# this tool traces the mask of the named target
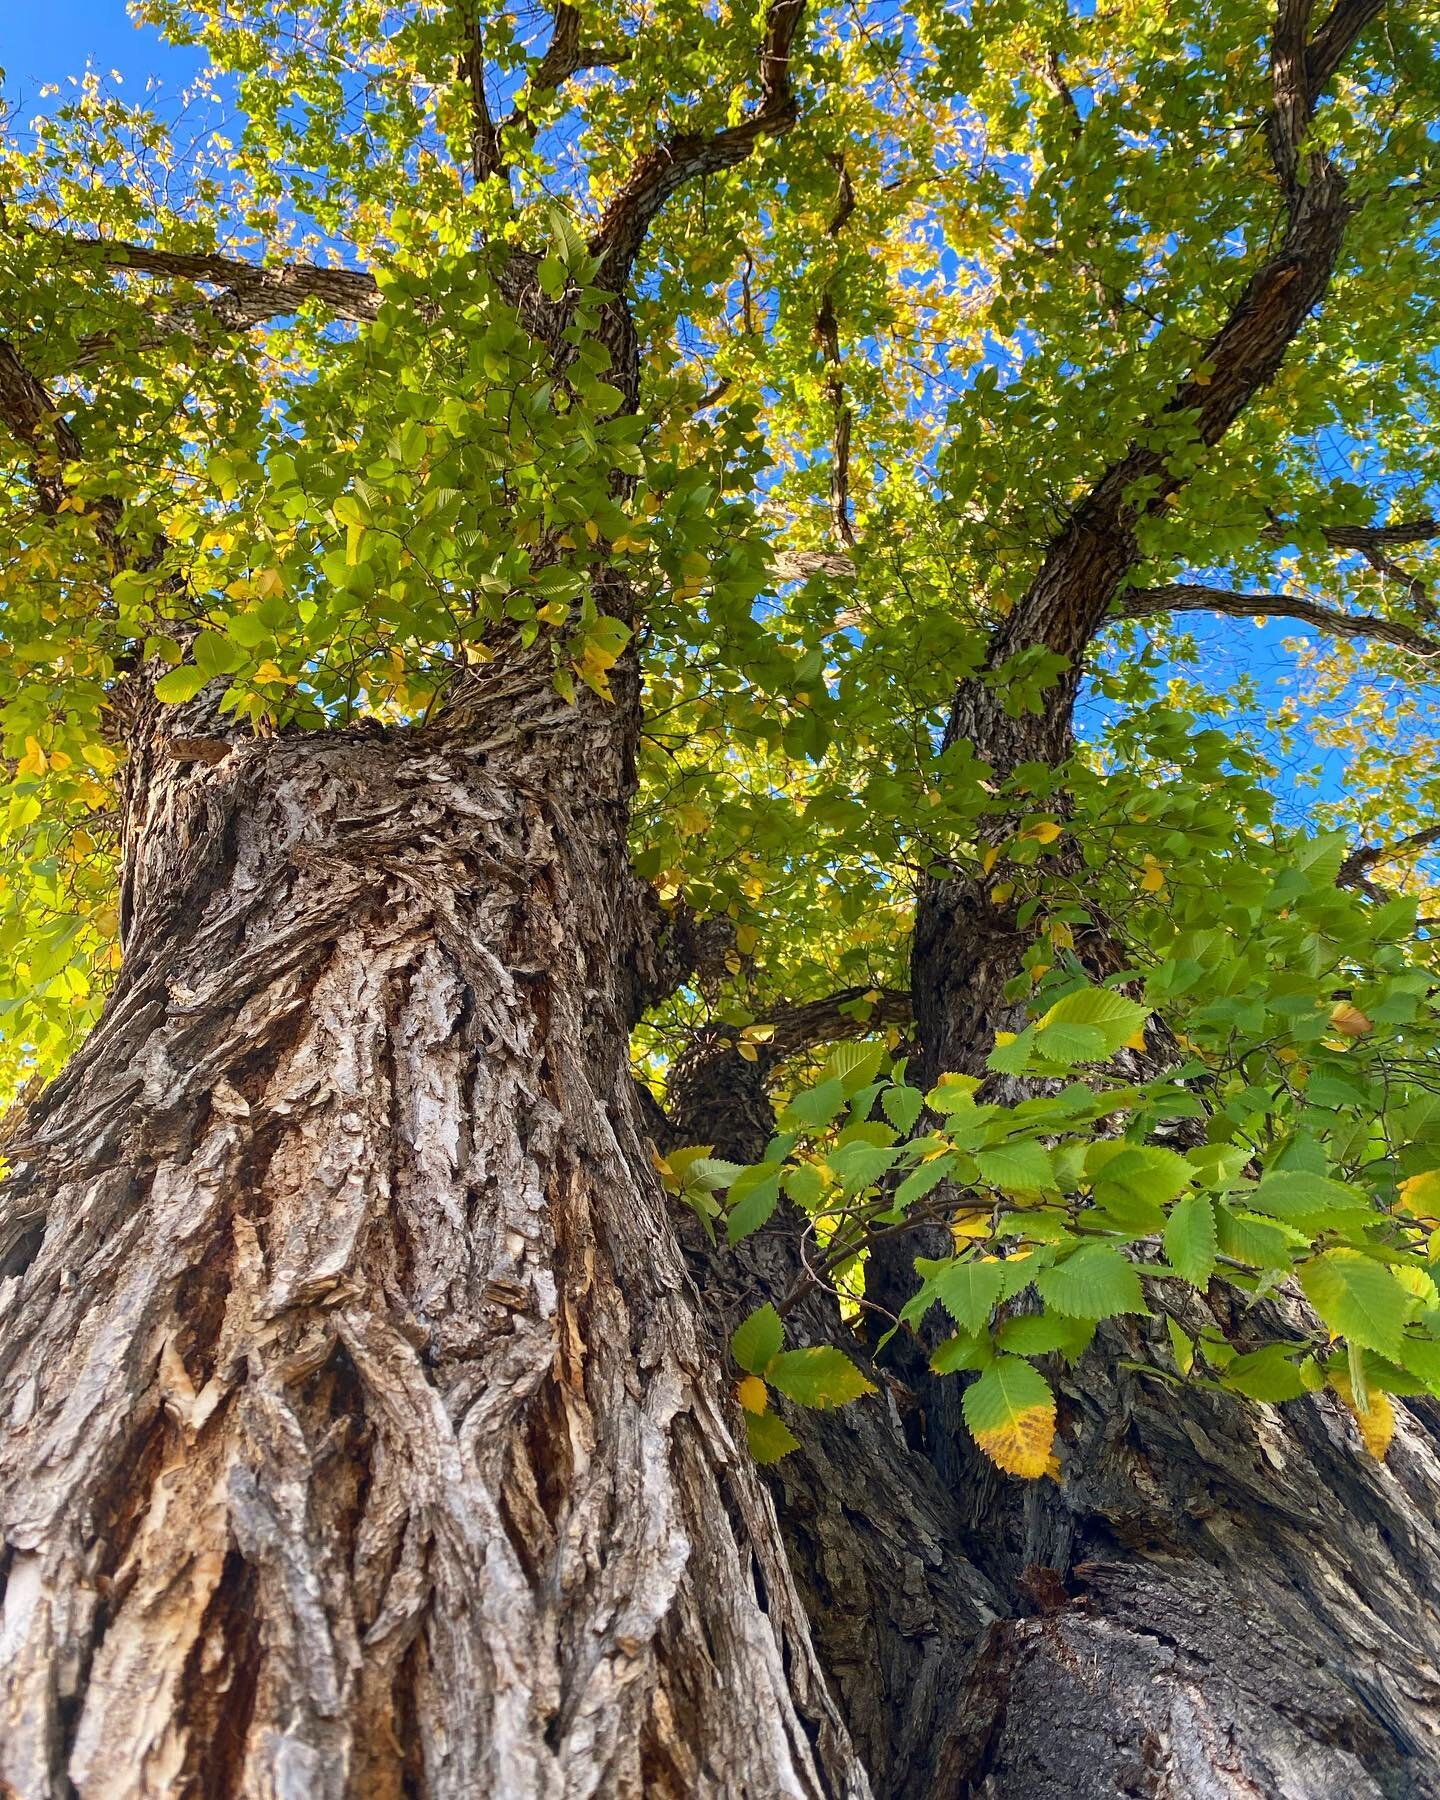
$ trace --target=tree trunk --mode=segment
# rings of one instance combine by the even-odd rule
[[[967,1682],[975,1649],[989,1624],[1008,1610],[998,1591],[965,1552],[968,1519],[963,1498],[908,1441],[899,1408],[910,1396],[882,1367],[866,1366],[879,1391],[874,1397],[835,1411],[787,1410],[800,1447],[767,1471],[817,1651],[877,1794],[889,1800],[955,1800],[973,1744],[966,1708]],[[667,1087],[668,1116],[656,1121],[657,1138],[671,1146],[707,1143],[720,1156],[743,1162],[759,1161],[775,1125],[764,1060],[743,1061],[730,1034],[701,1035],[673,1067]],[[803,1220],[784,1200],[771,1224],[732,1248],[712,1248],[693,1217],[680,1218],[681,1239],[710,1312],[729,1330],[761,1303],[784,1304],[803,1276]],[[836,1343],[863,1362],[864,1353],[830,1293],[814,1288],[786,1312],[787,1343]],[[827,1029],[828,1009],[814,1007],[820,1029]]]
[[[143,718],[132,748],[124,971],[101,1025],[28,1117],[0,1214],[0,1517],[6,1560],[0,1635],[0,1793],[12,1796],[249,1796],[863,1795],[869,1790],[814,1658],[769,1501],[744,1452],[665,1212],[628,1073],[631,973],[649,961],[649,915],[623,861],[631,708],[560,704],[542,668],[503,658],[445,728],[227,742],[197,705]]]
[[[1154,1355],[1143,1323],[1108,1329],[1074,1372],[1055,1372],[1061,1399],[1063,1480],[1018,1488],[971,1457],[963,1490],[973,1495],[967,1542],[1023,1613],[989,1628],[964,1703],[975,1733],[965,1792],[995,1800],[1044,1795],[1070,1800],[1109,1800],[1117,1794],[1195,1800],[1396,1800],[1440,1794],[1440,1435],[1433,1401],[1411,1407],[1383,1467],[1368,1459],[1340,1402],[1322,1395],[1270,1408],[1163,1386],[1118,1365],[1121,1358]]]

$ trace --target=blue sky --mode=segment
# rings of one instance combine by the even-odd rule
[[[124,0],[8,0],[0,28],[0,67],[4,67],[6,96],[23,108],[38,101],[39,87],[81,73],[88,62],[107,71],[118,71],[126,86],[141,91],[148,76],[157,78],[176,93],[201,64],[201,53],[164,46],[155,30],[137,28],[128,16]]]

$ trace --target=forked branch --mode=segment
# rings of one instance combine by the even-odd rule
[[[791,52],[805,9],[805,0],[772,0],[766,14],[759,61],[760,106],[749,118],[734,126],[711,133],[685,129],[672,133],[640,156],[605,213],[590,246],[600,261],[600,281],[614,291],[622,291],[650,224],[672,194],[690,180],[734,166],[746,158],[759,141],[789,131],[799,114],[791,80]]]

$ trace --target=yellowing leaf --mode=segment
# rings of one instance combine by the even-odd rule
[[[1062,834],[1062,826],[1054,820],[1043,820],[1025,828],[1019,835],[1022,840],[1034,841],[1047,846],[1056,841]]]
[[[1373,1022],[1362,1012],[1348,1001],[1342,1001],[1333,1008],[1329,1016],[1330,1025],[1345,1037],[1362,1037],[1374,1030]]]
[[[1354,1417],[1366,1450],[1378,1461],[1384,1461],[1394,1435],[1395,1417],[1393,1406],[1388,1395],[1377,1389],[1369,1389],[1364,1406],[1359,1405],[1348,1375],[1337,1373],[1330,1377],[1331,1383]]]
[[[1147,853],[1144,858],[1144,865],[1140,883],[1141,892],[1156,893],[1164,889],[1166,882],[1164,870],[1154,857]]]
[[[965,1422],[979,1448],[1004,1471],[1030,1480],[1050,1472],[1056,1420],[1056,1404],[1048,1383],[1032,1364],[1016,1356],[998,1355],[965,1393],[962,1405]]]
[[[1404,1210],[1419,1218],[1428,1220],[1440,1218],[1440,1169],[1425,1171],[1398,1183],[1398,1204]]]
[[[766,1383],[756,1375],[747,1375],[736,1384],[736,1398],[743,1409],[749,1414],[758,1415],[765,1413],[768,1406],[768,1389]]]

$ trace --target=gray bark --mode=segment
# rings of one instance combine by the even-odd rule
[[[0,1207],[0,1527],[6,1548],[0,1646],[0,1792],[28,1800],[102,1796],[865,1795],[868,1785],[819,1671],[769,1500],[748,1459],[666,1217],[627,1068],[634,985],[651,957],[647,913],[622,863],[632,707],[562,706],[543,668],[507,658],[441,729],[228,743],[198,706],[140,720],[131,755],[125,971],[100,1026],[28,1116]]]

